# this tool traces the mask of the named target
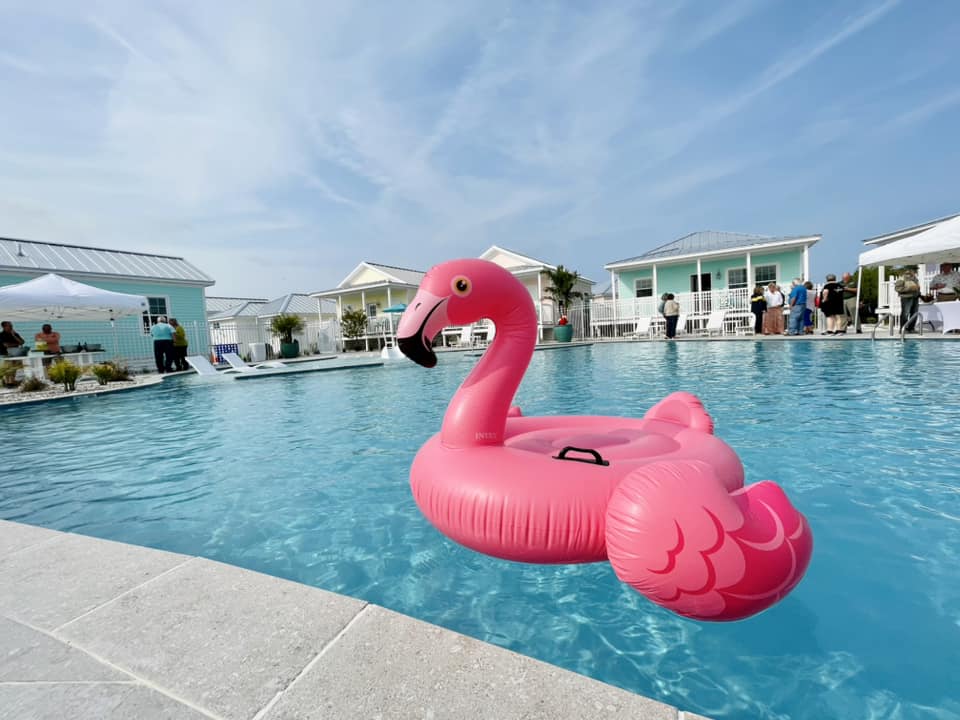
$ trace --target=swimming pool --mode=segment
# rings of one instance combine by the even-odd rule
[[[756,618],[734,624],[702,624],[674,617],[618,582],[608,564],[547,567],[515,564],[478,555],[446,541],[422,518],[410,495],[406,475],[417,448],[439,427],[445,405],[476,360],[446,353],[432,371],[406,362],[372,370],[309,374],[249,383],[170,378],[158,387],[113,396],[0,410],[0,448],[17,463],[0,475],[0,518],[203,556],[359,597],[714,718],[959,718],[960,702],[960,407],[951,396],[960,371],[960,347],[954,343],[749,342],[615,344],[536,353],[517,397],[526,414],[639,414],[672,390],[698,393],[716,421],[717,433],[741,454],[749,483],[767,477],[780,481],[814,528],[816,548],[808,576],[788,599]]]

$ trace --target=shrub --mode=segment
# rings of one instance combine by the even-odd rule
[[[105,363],[101,363],[93,366],[90,370],[91,374],[96,378],[100,386],[105,386],[113,377],[115,369],[111,364]]]
[[[21,368],[21,367],[18,363],[10,362],[5,360],[0,363],[0,378],[4,387],[16,387],[18,384],[16,377]]]
[[[341,328],[344,338],[351,340],[357,339],[365,335],[368,318],[366,314],[363,310],[348,310],[343,313],[341,320]]]
[[[48,388],[48,384],[40,378],[36,377],[30,377],[22,382],[20,386],[20,392],[35,392],[44,390]]]
[[[128,366],[121,364],[117,361],[106,361],[101,364],[111,368],[111,374],[107,380],[110,382],[128,381],[132,379]]]
[[[78,379],[82,374],[82,369],[71,361],[66,359],[58,359],[52,364],[47,373],[48,377],[55,383],[63,383],[65,391],[74,391],[76,388],[76,383]]]

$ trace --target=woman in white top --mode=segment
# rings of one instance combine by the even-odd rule
[[[764,316],[763,335],[779,335],[784,333],[784,322],[783,313],[784,297],[778,286],[774,282],[770,282],[764,295],[767,305],[767,309]]]

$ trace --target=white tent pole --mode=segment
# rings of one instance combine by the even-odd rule
[[[857,277],[857,287],[855,311],[854,324],[854,328],[855,330],[860,327],[859,320],[859,313],[862,277],[863,266],[858,266]]]

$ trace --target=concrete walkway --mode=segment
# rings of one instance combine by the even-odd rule
[[[449,718],[507,719],[626,718],[633,720],[698,720],[697,716],[585,677],[358,600],[207,560],[0,520],[0,717],[21,720],[152,720],[251,719],[255,720]]]

